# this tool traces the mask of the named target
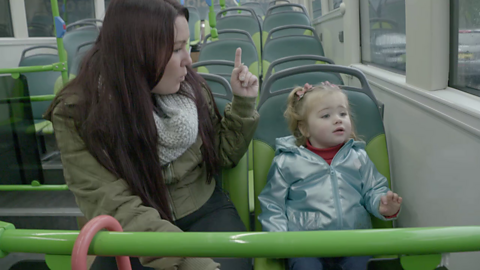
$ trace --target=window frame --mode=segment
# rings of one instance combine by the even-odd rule
[[[6,39],[15,38],[14,22],[13,20],[11,4],[9,0],[5,0],[7,7],[6,11],[8,12],[9,16],[10,25],[9,23],[10,28],[11,29],[9,29],[12,34],[11,36],[5,37],[0,37],[0,39]]]
[[[449,67],[449,77],[448,86],[459,90],[476,96],[480,96],[480,90],[472,87],[459,85],[458,82],[459,75],[458,70],[458,57],[459,35],[459,24],[460,14],[459,16],[460,8],[460,4],[458,0],[450,0],[450,44]]]
[[[362,16],[366,16],[365,15],[360,8],[360,22],[359,20],[360,28],[360,38],[361,36],[360,45],[360,62],[365,65],[371,66],[386,70],[387,71],[406,76],[406,63],[405,66],[405,70],[396,69],[392,67],[385,66],[374,62],[365,60],[363,57],[364,44],[362,43],[363,31],[363,23]],[[360,2],[362,1],[368,1],[369,6],[371,1],[367,0],[359,0]],[[369,22],[370,20],[370,14],[367,15],[369,15],[368,20]],[[407,51],[405,51],[405,56],[407,53]],[[407,33],[405,33],[405,36],[407,36]],[[405,20],[406,22],[406,18],[405,16]],[[370,39],[370,35],[368,38]],[[362,7],[361,2],[360,4]],[[406,0],[404,0],[405,3]],[[372,53],[371,51],[370,54]]]

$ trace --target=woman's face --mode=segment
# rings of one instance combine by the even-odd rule
[[[183,82],[187,73],[187,66],[191,65],[192,61],[189,52],[186,47],[190,35],[188,23],[184,16],[177,16],[175,23],[175,39],[174,50],[170,59],[165,68],[165,71],[162,78],[158,84],[153,88],[152,92],[161,95],[173,94],[179,91],[181,82]]]

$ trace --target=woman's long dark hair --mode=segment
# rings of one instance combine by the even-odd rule
[[[81,95],[80,102],[73,107],[73,116],[76,128],[90,153],[96,158],[98,162],[118,177],[126,181],[134,194],[140,197],[145,205],[156,208],[163,219],[172,220],[172,215],[167,197],[167,188],[163,179],[157,146],[158,142],[158,134],[153,116],[154,104],[151,91],[159,82],[163,75],[174,48],[175,21],[177,16],[184,16],[188,19],[188,10],[173,0],[113,0],[109,5],[99,37],[93,47],[86,55],[80,69],[78,76],[69,83],[56,98],[62,100],[68,95]],[[199,134],[203,141],[202,153],[206,168],[209,182],[219,168],[219,159],[215,147],[215,133],[205,96],[202,92],[203,79],[188,66],[187,81],[194,90],[194,99],[197,106],[199,123]],[[215,106],[216,117],[221,117]]]

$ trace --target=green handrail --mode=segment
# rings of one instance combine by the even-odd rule
[[[37,180],[33,180],[35,181],[32,181],[31,185],[0,185],[0,191],[56,191],[69,190],[67,185],[66,184],[60,185],[44,185],[40,184]]]
[[[267,258],[306,257],[325,257],[379,255],[394,255],[405,254],[412,255],[435,254],[455,252],[467,252],[480,250],[480,226],[473,227],[442,227],[360,230],[331,231],[287,232],[268,233],[264,232],[244,233],[233,232],[225,233],[195,233],[115,232],[101,232],[96,235],[89,249],[89,254],[104,256],[120,255],[133,256],[163,256],[208,257],[244,257]],[[22,230],[12,229],[13,225],[0,222],[0,254],[14,252],[39,253],[62,255],[70,255],[79,231],[29,230]]]
[[[29,102],[52,101],[55,97],[55,95],[39,95],[37,96],[32,96],[16,97],[1,99],[0,100],[0,104],[10,103]]]

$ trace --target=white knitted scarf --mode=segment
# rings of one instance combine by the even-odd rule
[[[194,101],[190,98],[180,94],[176,93],[177,94],[163,95],[154,94],[158,106],[163,115],[160,116],[154,113],[154,118],[159,137],[158,151],[161,165],[165,165],[181,156],[196,140],[198,133],[198,118],[197,109]],[[191,87],[186,84],[182,84],[182,88],[191,94],[192,91]]]

